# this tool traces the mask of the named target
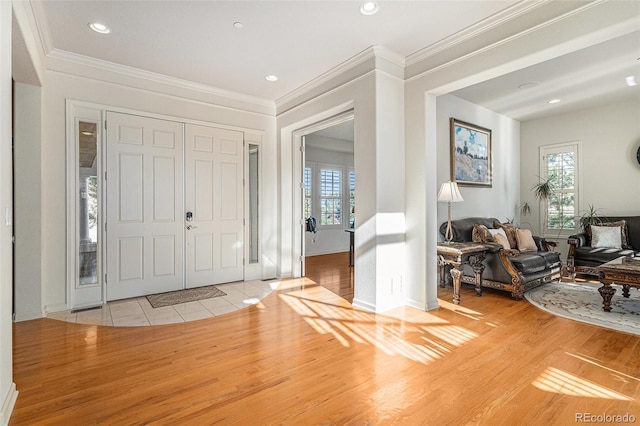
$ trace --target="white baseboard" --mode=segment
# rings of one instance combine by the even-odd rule
[[[406,299],[405,304],[408,306],[424,311],[429,311],[434,310],[439,308],[439,303],[438,305],[437,299],[431,303],[427,302],[427,303],[411,299]]]
[[[46,317],[46,315],[42,312],[34,312],[32,313],[19,313],[21,314],[16,313],[15,315],[14,322],[18,322],[32,320]]]
[[[2,405],[2,410],[0,413],[0,425],[4,426],[8,425],[14,406],[18,396],[18,391],[17,391],[15,383],[12,382]]]
[[[354,298],[352,304],[355,307],[371,312],[376,312],[376,306],[360,300]]]
[[[45,316],[50,313],[55,312],[59,312],[64,311],[69,309],[66,304],[57,304],[55,305],[48,305],[44,307],[44,316]]]

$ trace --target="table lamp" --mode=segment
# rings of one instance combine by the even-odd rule
[[[438,194],[438,202],[448,202],[448,220],[447,227],[445,235],[445,239],[447,243],[451,243],[453,238],[453,233],[451,225],[451,202],[460,202],[464,201],[460,193],[456,182],[449,181],[442,184]]]

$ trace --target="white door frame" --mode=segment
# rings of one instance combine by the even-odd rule
[[[67,266],[66,270],[68,291],[67,292],[67,308],[78,308],[99,305],[105,302],[103,275],[104,258],[103,254],[104,232],[104,206],[105,199],[103,178],[104,174],[103,168],[104,150],[104,110],[96,105],[83,102],[67,100],[66,105],[66,115],[67,161],[66,171],[67,189],[67,242],[66,246],[67,258]],[[78,230],[79,204],[77,200],[79,175],[78,168],[79,161],[78,138],[78,125],[80,121],[96,123],[98,148],[97,153],[97,171],[99,186],[100,203],[98,214],[98,244],[96,256],[98,283],[87,285],[80,285],[79,278],[79,258],[80,238]]]
[[[67,178],[66,211],[67,234],[66,255],[67,286],[66,305],[56,306],[54,310],[60,310],[98,305],[106,303],[104,287],[104,270],[100,274],[99,296],[88,298],[86,302],[75,294],[77,279],[74,275],[78,264],[77,257],[77,245],[73,243],[78,238],[76,228],[76,214],[77,204],[75,197],[77,190],[77,181],[74,170],[76,153],[74,128],[75,118],[84,110],[90,111],[100,117],[100,133],[104,136],[105,118],[106,111],[116,112],[179,122],[244,132],[247,143],[261,144],[266,133],[265,131],[248,128],[167,115],[97,103],[66,98],[66,136],[67,158],[66,174]],[[248,266],[245,259],[245,269],[249,268],[250,273],[245,272],[246,279],[263,279],[271,277],[272,271],[268,268],[273,266],[265,264],[264,255],[265,246],[263,237],[260,250],[263,254],[260,258],[258,263]],[[104,158],[106,146],[102,135],[98,142],[101,146],[98,155]],[[105,253],[101,246],[101,254],[99,260],[102,269],[106,264]],[[102,210],[106,202],[104,190],[100,201]],[[263,215],[261,211],[259,230],[264,230]],[[104,177],[103,164],[100,164],[101,170],[100,182],[102,186]],[[100,218],[100,232],[104,231],[104,222]],[[103,235],[99,236],[99,241],[105,243]]]
[[[304,199],[303,190],[305,161],[304,148],[304,136],[308,135],[315,132],[355,119],[355,114],[352,107],[347,110],[339,113],[296,130],[292,132],[293,160],[293,182],[294,188],[293,195],[293,236],[292,255],[293,259],[292,268],[292,273],[294,277],[304,276],[305,230],[305,226],[303,214],[304,208]],[[301,155],[297,155],[298,151]]]

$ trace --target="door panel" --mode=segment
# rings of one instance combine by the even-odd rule
[[[185,132],[186,211],[193,211],[193,221],[187,222],[186,241],[186,279],[188,288],[240,280],[244,279],[243,250],[243,132],[193,125],[186,125]]]
[[[184,263],[183,250],[183,125],[175,122],[117,113],[107,112],[107,301],[174,290],[183,288]]]

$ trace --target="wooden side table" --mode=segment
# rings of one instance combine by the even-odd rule
[[[469,264],[473,269],[475,274],[475,289],[477,297],[482,295],[482,274],[484,270],[483,260],[489,247],[479,243],[464,242],[460,243],[451,243],[441,242],[437,244],[438,264],[440,271],[440,283],[441,287],[445,287],[445,275],[446,265],[452,265],[450,273],[453,279],[453,304],[460,304],[460,296],[461,278],[463,274],[462,267],[465,263]]]

